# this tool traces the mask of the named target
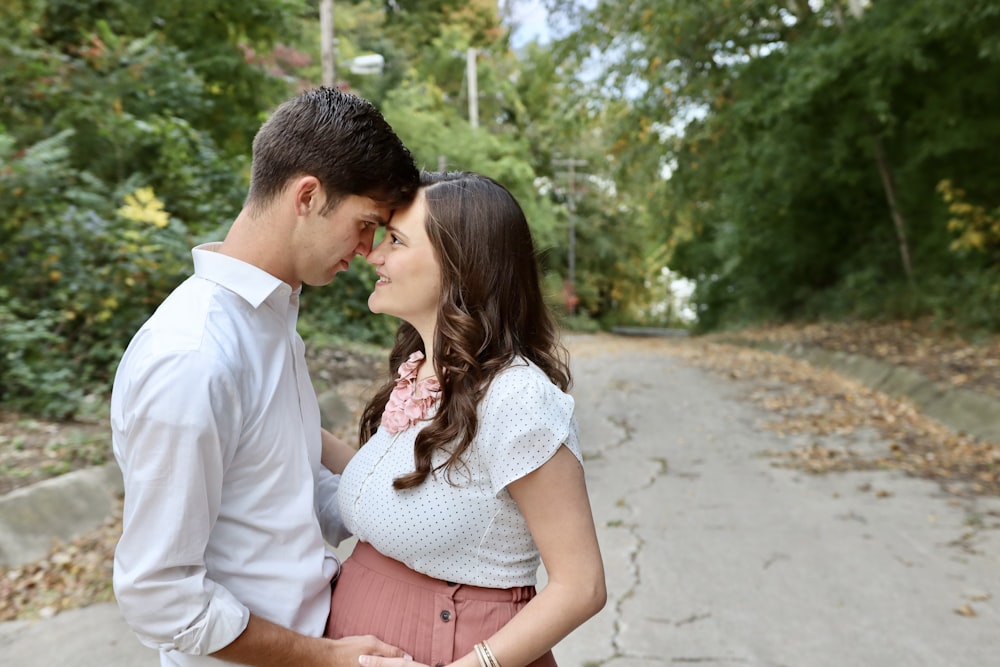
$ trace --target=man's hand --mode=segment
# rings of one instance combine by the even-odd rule
[[[290,664],[299,667],[358,667],[360,655],[365,655],[385,659],[392,658],[402,660],[405,654],[402,650],[381,641],[373,636],[355,636],[338,639],[333,639],[305,636],[251,614],[247,628],[234,642],[214,653],[213,657],[254,667],[273,667]]]
[[[335,640],[324,640],[328,645],[328,664],[334,667],[358,667],[360,661],[366,659],[385,660],[388,667],[405,664],[409,667],[418,667],[418,665],[405,655],[403,651],[384,642],[371,635],[347,637]]]
[[[430,666],[414,662],[410,657],[382,657],[375,655],[360,655],[358,661],[362,667],[430,667]]]

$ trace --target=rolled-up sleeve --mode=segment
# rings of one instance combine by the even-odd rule
[[[209,537],[220,511],[224,471],[238,444],[242,411],[234,382],[226,369],[198,352],[189,351],[152,359],[132,356],[126,377],[131,378],[127,386],[117,388],[111,405],[114,447],[125,482],[123,534],[116,551],[113,580],[116,597],[127,622],[142,642],[150,647],[204,656],[225,647],[243,632],[249,620],[249,610],[231,592],[208,577],[204,560]]]

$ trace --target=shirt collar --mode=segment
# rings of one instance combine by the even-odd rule
[[[192,254],[196,276],[213,282],[239,295],[255,309],[275,293],[280,293],[287,305],[289,297],[299,292],[276,277],[257,267],[241,260],[218,252],[222,242],[213,242],[200,245],[192,249]]]

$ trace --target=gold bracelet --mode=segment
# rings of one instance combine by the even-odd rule
[[[501,667],[497,659],[488,645],[484,640],[481,644],[485,655],[489,663],[489,667]]]

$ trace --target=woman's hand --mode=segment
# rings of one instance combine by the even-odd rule
[[[410,658],[405,657],[401,658],[389,658],[370,655],[360,655],[359,662],[362,667],[430,667],[430,666],[415,662]]]

